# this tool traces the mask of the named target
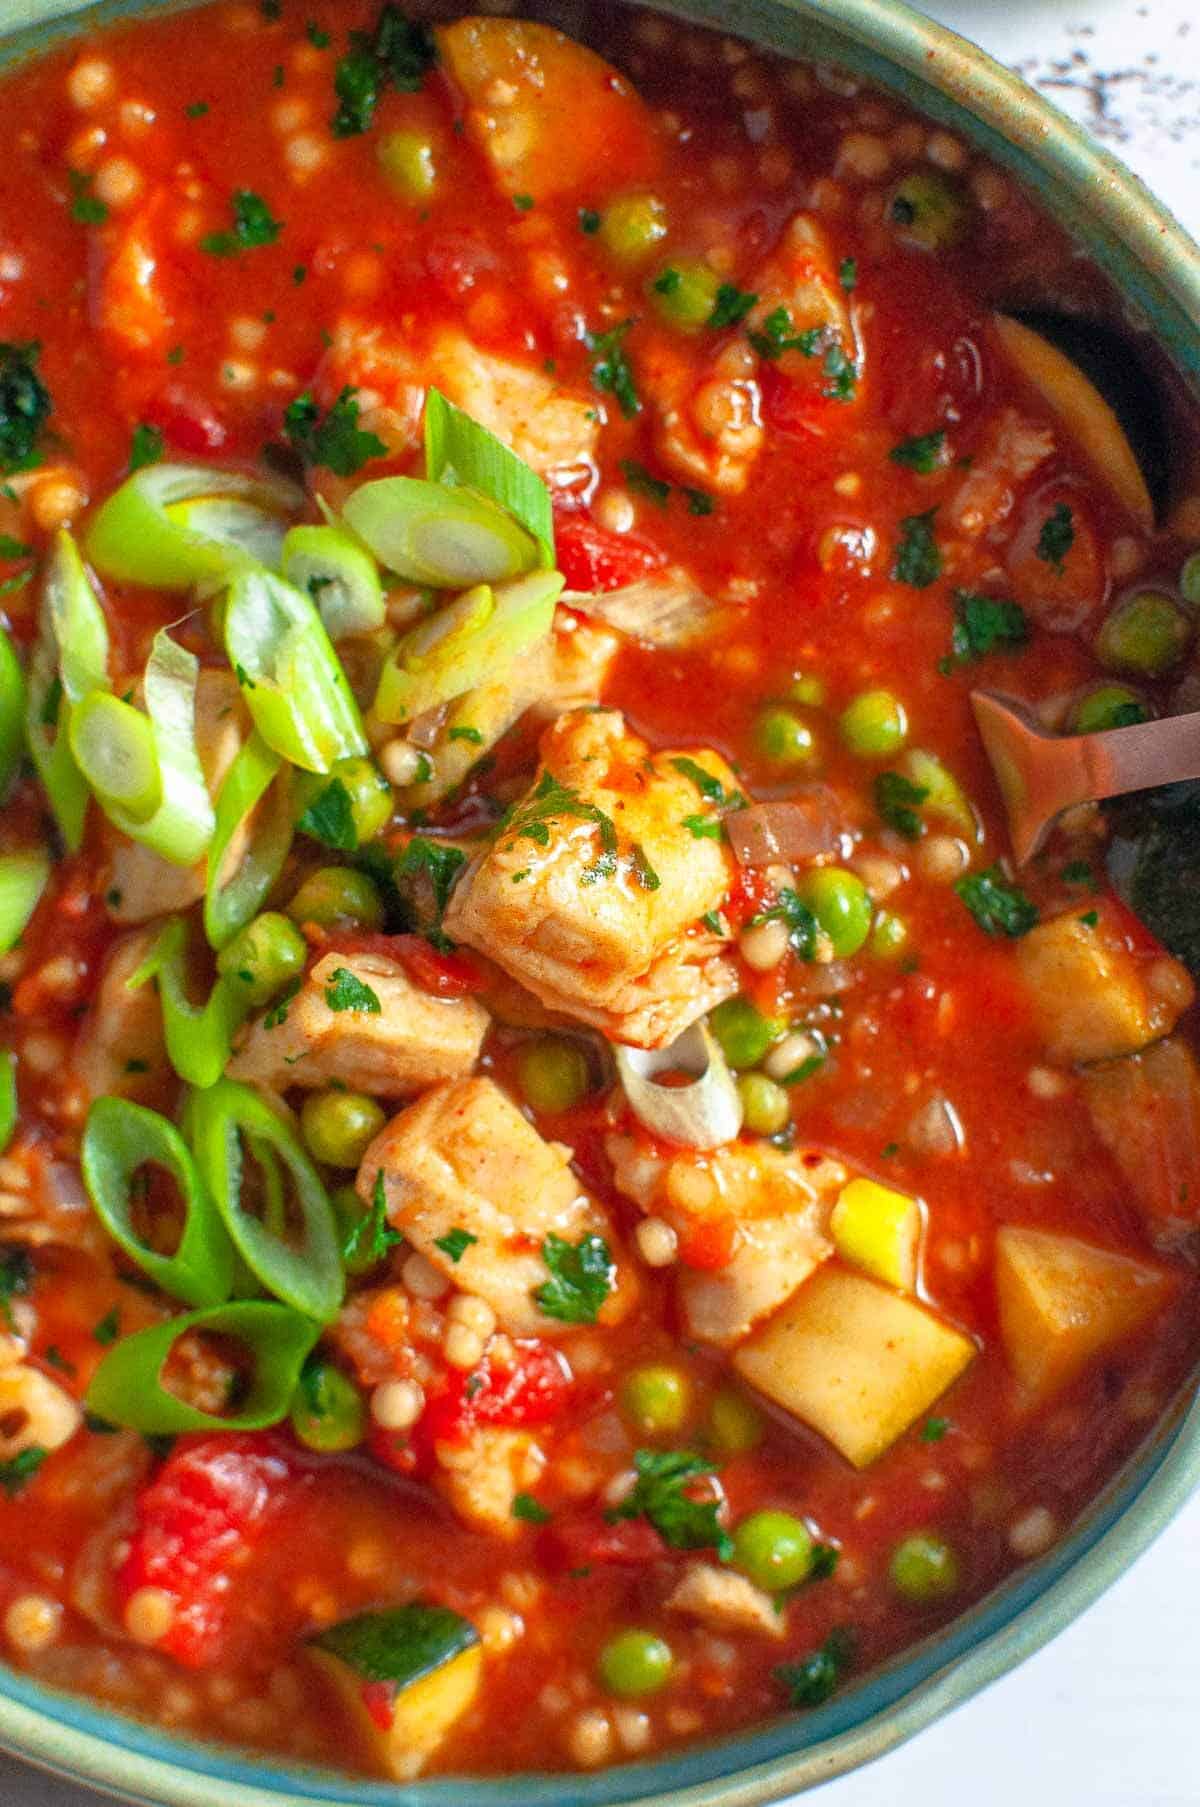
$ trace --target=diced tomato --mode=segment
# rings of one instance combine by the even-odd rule
[[[397,1691],[397,1683],[387,1681],[372,1681],[364,1684],[361,1690],[361,1697],[365,1710],[375,1726],[383,1733],[392,1731]]]
[[[561,1416],[572,1396],[574,1385],[569,1367],[560,1352],[547,1343],[531,1339],[515,1342],[516,1361],[507,1365],[486,1360],[472,1372],[450,1371],[429,1398],[418,1427],[418,1442],[430,1449],[438,1442],[464,1442],[478,1425],[491,1425],[512,1428],[546,1425]]]
[[[600,527],[583,512],[563,510],[556,513],[555,534],[558,567],[565,577],[568,590],[597,593],[609,591],[633,582],[665,563],[665,555],[647,542],[628,535],[613,533]]]
[[[798,382],[770,364],[765,364],[759,373],[763,418],[769,428],[792,434],[807,434],[819,437],[823,435],[831,404],[816,381],[810,384]],[[821,364],[818,358],[815,363],[819,370]]]
[[[589,1509],[556,1515],[539,1540],[539,1550],[548,1563],[569,1571],[599,1566],[641,1566],[665,1556],[666,1547],[660,1535],[645,1518],[636,1518],[609,1522],[598,1510]]]
[[[122,1607],[143,1587],[163,1590],[176,1606],[171,1626],[155,1646],[189,1667],[204,1667],[221,1659],[226,1633],[236,1609],[235,1572],[243,1571],[246,1553],[262,1541],[280,1510],[307,1483],[284,1442],[271,1434],[231,1435],[209,1437],[178,1447],[139,1497],[129,1550],[116,1575],[116,1594]]]
[[[702,1270],[717,1270],[730,1264],[736,1249],[738,1232],[736,1219],[728,1214],[721,1214],[699,1220],[683,1229],[680,1234],[679,1257],[685,1265]]]
[[[170,384],[148,400],[143,411],[147,423],[160,429],[169,445],[174,449],[193,455],[213,455],[224,449],[229,431],[212,406],[178,384]]]

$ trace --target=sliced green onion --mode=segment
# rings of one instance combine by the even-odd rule
[[[293,763],[312,771],[326,772],[336,760],[368,751],[361,721],[349,684],[313,601],[304,592],[261,569],[238,572],[230,586],[225,623],[226,651],[243,688],[244,699],[264,742]]]
[[[301,493],[283,480],[185,464],[163,463],[144,467],[129,477],[103,504],[92,521],[86,542],[89,559],[104,576],[159,589],[190,589],[193,585],[218,582],[250,563],[277,566],[285,530],[285,517],[301,505]]]
[[[154,1436],[206,1431],[248,1431],[271,1426],[286,1417],[305,1361],[321,1330],[313,1320],[275,1303],[248,1300],[185,1313],[124,1338],[111,1349],[97,1368],[86,1396],[87,1410],[100,1419]],[[201,1332],[235,1340],[254,1357],[254,1371],[239,1411],[225,1415],[203,1412],[166,1389],[162,1377],[173,1346],[183,1334]]]
[[[374,710],[383,722],[403,723],[486,682],[497,683],[517,659],[549,633],[564,580],[558,572],[542,570],[497,588],[482,583],[453,600],[402,638],[382,669]]]
[[[282,544],[281,566],[283,578],[314,599],[327,634],[332,641],[373,631],[384,623],[386,612],[385,596],[376,562],[356,539],[333,525],[292,527]]]
[[[39,636],[30,661],[25,734],[38,774],[65,843],[72,852],[80,848],[90,791],[75,763],[69,744],[69,709],[93,691],[111,688],[107,673],[108,633],[104,614],[75,543],[69,534],[61,530],[54,538],[44,568]]]
[[[406,477],[386,477],[366,483],[352,493],[343,507],[344,520],[386,567],[408,582],[440,589],[460,589],[473,584],[502,582],[533,569],[540,561],[540,545],[500,505],[472,491]]]
[[[93,785],[105,813],[119,830],[175,865],[191,866],[204,856],[213,835],[215,816],[196,745],[195,700],[200,667],[196,656],[173,640],[165,629],[154,637],[143,683],[148,719],[130,705],[114,701],[103,713],[127,761],[131,783],[146,786],[137,794],[137,810]],[[159,803],[152,803],[153,791],[149,784],[145,754],[152,754],[159,776]],[[72,752],[84,770],[76,740],[74,710],[71,727]],[[149,744],[135,723],[147,722]],[[95,765],[96,742],[91,737],[91,764]],[[147,802],[152,805],[148,820],[141,813]],[[119,719],[115,711],[124,709],[127,713]],[[95,706],[89,700],[80,711]]]
[[[219,1305],[229,1298],[234,1274],[233,1246],[199,1177],[194,1160],[178,1130],[163,1116],[124,1098],[100,1097],[91,1107],[83,1136],[80,1159],[84,1182],[96,1212],[115,1241],[164,1293],[195,1307]],[[133,1221],[134,1179],[148,1163],[165,1170],[175,1181],[184,1209],[184,1223],[175,1253],[169,1256],[152,1249],[138,1234]]]
[[[27,704],[26,683],[21,665],[9,635],[0,628],[0,796],[4,793],[19,765],[25,747],[25,723]]]
[[[460,485],[494,501],[515,518],[536,540],[544,566],[552,566],[555,561],[553,519],[550,496],[545,482],[502,441],[450,401],[435,387],[427,392],[425,415],[425,439],[426,479],[431,483]]]
[[[335,1214],[319,1175],[290,1128],[250,1087],[223,1079],[191,1101],[191,1132],[198,1165],[239,1254],[263,1286],[286,1304],[323,1323],[335,1317],[343,1296],[344,1282]],[[292,1190],[302,1229],[288,1240],[284,1221],[272,1222],[254,1216],[243,1201],[244,1142],[256,1154],[261,1147],[277,1157],[291,1174]],[[287,1215],[280,1209],[274,1214],[281,1220]],[[271,1171],[259,1154],[260,1165]]]
[[[255,733],[242,746],[223,783],[217,802],[214,831],[209,849],[204,917],[206,935],[213,948],[223,948],[258,912],[280,874],[294,833],[290,766]],[[256,810],[260,810],[244,851],[234,844],[240,828]]]
[[[4,1048],[0,1053],[0,1156],[6,1151],[15,1129],[19,1112],[19,1105],[16,1081],[17,1060],[15,1054]]]
[[[251,1008],[245,987],[232,978],[218,978],[203,1006],[195,1004],[188,995],[186,957],[188,929],[184,917],[175,916],[165,924],[147,958],[127,982],[129,989],[136,989],[153,979],[157,980],[167,1052],[176,1073],[187,1082],[200,1088],[211,1086],[220,1078],[230,1057],[233,1037]]]
[[[103,806],[118,808],[131,820],[142,825],[156,812],[162,800],[162,784],[152,724],[141,711],[104,690],[94,691],[71,711],[69,730],[71,752],[83,776]]]
[[[20,939],[35,909],[49,878],[51,863],[48,853],[40,850],[0,856],[0,954],[7,954]]]
[[[632,1113],[654,1135],[682,1145],[705,1149],[717,1147],[736,1139],[742,1124],[744,1103],[721,1050],[707,1025],[699,1021],[681,1034],[669,1047],[651,1051],[622,1046],[615,1047],[616,1065]],[[690,1084],[659,1084],[654,1077],[659,1072],[693,1074]]]

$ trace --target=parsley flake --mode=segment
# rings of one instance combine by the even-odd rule
[[[1009,600],[957,589],[954,594],[955,622],[952,638],[953,663],[961,664],[982,658],[1002,649],[1023,647],[1029,639],[1028,622],[1019,605]]]
[[[774,904],[757,914],[753,920],[755,924],[776,920],[783,922],[788,930],[789,943],[794,953],[803,960],[811,962],[816,957],[819,928],[816,917],[792,887],[782,887]]]
[[[456,1264],[460,1261],[467,1249],[479,1241],[476,1236],[460,1227],[454,1227],[443,1236],[434,1239],[434,1245],[447,1255],[450,1260]]]
[[[436,46],[430,30],[423,24],[410,22],[396,6],[389,4],[382,8],[372,33],[351,32],[349,50],[336,67],[334,87],[338,104],[332,120],[332,130],[337,138],[363,134],[372,123],[378,102],[389,85],[399,92],[417,92],[422,86],[426,73],[436,60]]]
[[[12,1305],[13,1299],[28,1293],[33,1283],[33,1268],[27,1251],[22,1248],[13,1251],[0,1262],[0,1318],[10,1329],[14,1328]]]
[[[999,866],[994,865],[983,871],[967,875],[957,881],[954,887],[956,893],[971,913],[979,927],[988,935],[1018,938],[1029,932],[1038,920],[1038,910],[1022,891],[1008,882]]]
[[[917,810],[929,795],[928,787],[917,785],[898,772],[886,771],[877,775],[874,782],[874,798],[877,811],[883,822],[909,841],[918,841],[923,831],[923,823]]]
[[[896,445],[889,453],[889,461],[922,474],[931,474],[943,464],[946,436],[944,430],[936,430],[926,434],[912,437]]]
[[[900,523],[901,537],[891,575],[898,582],[920,589],[928,587],[940,576],[942,569],[942,558],[934,536],[933,525],[936,509],[932,509],[922,514],[903,518]]]
[[[344,1240],[341,1252],[346,1264],[353,1262],[363,1269],[381,1261],[391,1248],[399,1244],[404,1239],[388,1224],[383,1173],[380,1169],[376,1174],[371,1205],[352,1225]]]
[[[580,229],[585,235],[592,236],[599,232],[602,222],[602,215],[596,210],[589,208],[580,208],[578,216]]]
[[[584,341],[594,357],[591,372],[592,383],[598,391],[612,394],[624,416],[631,419],[640,412],[641,406],[633,374],[623,343],[625,335],[634,322],[632,316],[604,333],[587,333]]]
[[[31,1446],[19,1452],[16,1456],[0,1464],[0,1486],[9,1498],[13,1498],[23,1490],[39,1471],[48,1454],[46,1448]]]
[[[664,480],[654,477],[644,464],[632,459],[620,460],[620,468],[630,489],[645,496],[660,507],[666,507],[670,492],[670,484]]]
[[[236,256],[247,250],[272,245],[277,241],[283,228],[282,223],[274,218],[262,197],[248,189],[236,189],[231,199],[232,229],[210,233],[200,239],[200,248],[208,254],[222,258]]]
[[[164,439],[160,429],[142,422],[136,426],[132,435],[129,459],[129,469],[131,473],[160,461],[164,453]]]
[[[114,1305],[92,1329],[92,1338],[102,1346],[108,1346],[115,1342],[119,1335],[119,1311]]]
[[[549,1521],[552,1514],[530,1494],[520,1491],[513,1498],[511,1511],[514,1518],[530,1524],[540,1525]]]
[[[540,1253],[552,1278],[534,1290],[534,1299],[545,1315],[567,1323],[595,1323],[601,1308],[613,1289],[615,1270],[607,1243],[597,1233],[587,1233],[575,1245],[551,1232],[542,1243]]]
[[[110,208],[95,196],[92,190],[90,178],[80,171],[73,169],[70,173],[71,202],[70,215],[75,222],[87,225],[102,225],[109,219]]]
[[[340,778],[333,778],[308,805],[298,819],[297,826],[301,832],[337,851],[352,852],[358,848],[358,837],[350,795]]]
[[[380,1001],[375,991],[346,967],[338,967],[333,972],[325,989],[325,1000],[329,1009],[336,1013],[349,1012],[374,1015],[382,1013]]]
[[[359,427],[359,404],[356,391],[347,385],[323,417],[310,392],[305,392],[290,403],[284,414],[284,428],[288,440],[308,463],[327,468],[338,476],[347,477],[356,474],[366,462],[386,454],[388,448],[378,436]]]
[[[789,1705],[795,1708],[810,1708],[818,1706],[830,1699],[840,1684],[845,1670],[853,1659],[854,1643],[851,1634],[842,1627],[832,1632],[821,1647],[797,1662],[776,1667],[773,1672],[774,1678],[786,1691]]]
[[[1066,503],[1059,503],[1043,523],[1036,548],[1036,556],[1050,566],[1057,576],[1064,576],[1065,560],[1074,543],[1075,535],[1072,511]]]
[[[721,1560],[729,1560],[733,1550],[732,1541],[719,1522],[720,1502],[717,1498],[697,1499],[692,1496],[696,1483],[718,1472],[712,1464],[688,1450],[666,1451],[640,1449],[634,1455],[635,1485],[622,1501],[605,1515],[611,1522],[644,1516],[670,1547],[680,1549],[715,1547]]]
[[[39,461],[35,449],[38,433],[53,410],[51,397],[36,368],[40,347],[36,342],[20,344],[0,342],[0,470],[6,474],[34,468]]]
[[[950,1427],[950,1421],[943,1417],[930,1417],[923,1426],[920,1433],[921,1442],[930,1443],[937,1443],[944,1439]]]
[[[770,311],[763,319],[758,329],[749,329],[746,336],[754,350],[767,361],[775,361],[786,352],[795,350],[805,357],[814,357],[824,329],[815,326],[793,334],[791,317],[786,307],[781,305]]]
[[[718,288],[713,308],[706,323],[711,330],[720,330],[739,324],[757,304],[759,297],[757,293],[740,290],[735,284],[721,283]]]

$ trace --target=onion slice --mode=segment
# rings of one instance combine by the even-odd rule
[[[742,1106],[736,1083],[713,1036],[704,1021],[691,1025],[668,1047],[650,1051],[617,1045],[614,1051],[617,1068],[629,1105],[639,1122],[656,1137],[699,1149],[716,1148],[735,1139],[742,1125]],[[655,1074],[669,1071],[695,1074],[690,1084],[663,1085],[655,1082]]]
[[[839,839],[834,794],[823,786],[813,786],[786,799],[753,804],[725,815],[724,822],[731,849],[740,865],[752,867],[809,859],[837,850]]]

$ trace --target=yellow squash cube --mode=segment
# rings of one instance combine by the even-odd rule
[[[864,1468],[877,1459],[964,1372],[976,1353],[974,1342],[921,1306],[848,1269],[827,1262],[782,1310],[741,1346],[732,1359],[741,1376],[772,1401],[825,1436],[855,1467]]]
[[[886,1187],[868,1178],[854,1178],[843,1188],[834,1207],[830,1222],[830,1233],[837,1251],[847,1263],[904,1292],[915,1290],[922,1219],[920,1203],[912,1197]]]
[[[1064,1388],[1100,1352],[1124,1340],[1148,1323],[1165,1305],[1176,1288],[1175,1276],[1160,1267],[1070,1237],[1036,1229],[1008,1226],[997,1235],[995,1268],[1001,1332],[1009,1365],[1030,1400],[1039,1402]]]

